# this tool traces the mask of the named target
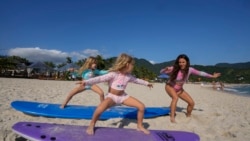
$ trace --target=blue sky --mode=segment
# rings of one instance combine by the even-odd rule
[[[116,56],[124,52],[138,58],[143,58],[155,63],[161,63],[167,61],[173,60],[180,54],[184,53],[188,55],[192,64],[207,65],[213,65],[224,62],[231,63],[250,62],[250,0],[1,0],[0,5],[0,55],[16,55],[27,58],[31,61],[51,61],[58,63],[65,61],[67,56],[72,57],[73,61],[85,58],[89,56],[101,55],[105,58]]]

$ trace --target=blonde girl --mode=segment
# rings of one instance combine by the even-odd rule
[[[96,84],[96,83],[107,82],[109,83],[109,89],[107,94],[105,100],[101,102],[95,111],[92,118],[91,122],[86,131],[90,135],[94,134],[94,129],[95,125],[101,114],[102,113],[108,108],[116,104],[121,104],[132,107],[136,107],[138,109],[137,118],[137,130],[141,131],[146,134],[147,134],[151,133],[143,127],[143,121],[144,115],[145,105],[137,99],[133,97],[128,95],[125,91],[127,84],[130,82],[142,85],[147,86],[152,89],[153,85],[148,82],[138,78],[134,77],[131,73],[134,67],[134,59],[130,56],[124,53],[118,57],[113,66],[109,69],[109,73],[107,74],[79,82],[80,83],[84,86]]]
[[[80,68],[78,73],[81,74],[83,80],[88,80],[86,79],[92,78],[96,76],[101,75],[108,73],[108,71],[103,70],[99,70],[95,67],[97,67],[97,61],[95,57],[89,57],[85,62],[81,68]],[[72,98],[75,95],[83,91],[87,90],[91,90],[98,94],[100,97],[100,101],[101,103],[104,99],[104,93],[102,89],[97,85],[89,85],[84,87],[83,85],[79,85],[77,86],[71,90],[65,100],[61,105],[61,106],[59,107],[63,109]]]

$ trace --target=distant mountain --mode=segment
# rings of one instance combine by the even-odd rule
[[[139,59],[135,58],[136,66],[140,67],[144,67],[153,72],[157,74],[159,74],[159,71],[163,68],[167,66],[173,65],[174,61],[175,60],[167,62],[166,62],[155,64],[151,64],[148,60],[144,59]]]
[[[140,58],[141,59],[135,58],[134,57],[136,66],[140,67],[144,67],[153,72],[156,74],[159,74],[161,69],[167,66],[170,66],[174,64],[175,60],[173,60],[165,62],[155,64],[151,64],[148,60]],[[250,69],[250,62],[243,62],[239,63],[218,63],[215,65],[209,65],[205,66],[201,65],[191,65],[197,67],[197,69],[201,69],[205,71],[208,70],[214,69],[215,68],[219,69],[220,68],[225,68],[242,69]],[[115,57],[111,58],[110,59],[114,60],[117,58]]]
[[[144,67],[148,69],[149,69],[149,70],[154,72],[154,65],[152,64],[148,61],[144,59],[140,59],[134,58],[135,60],[135,65],[139,67]]]
[[[157,74],[159,74],[160,70],[165,67],[168,66],[170,66],[174,64],[175,60],[170,61],[156,64],[151,64],[148,60],[144,59],[141,59],[135,58],[136,65],[139,67],[144,67]],[[233,64],[227,63],[219,63],[213,66],[209,65],[210,66],[195,65],[198,66],[206,68],[216,67],[220,68],[221,67],[225,68],[242,69],[250,69],[250,62],[246,62],[244,63],[231,63]]]
[[[234,64],[226,63],[219,63],[214,66],[218,67],[233,68],[238,69],[249,69],[250,67],[250,62],[247,62],[243,63],[232,63]]]

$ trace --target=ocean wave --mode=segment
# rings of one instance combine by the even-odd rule
[[[250,85],[236,85],[238,86],[225,87],[224,89],[225,91],[237,94],[241,94],[250,96]]]

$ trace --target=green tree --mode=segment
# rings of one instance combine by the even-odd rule
[[[86,57],[85,59],[78,60],[76,63],[77,65],[81,67],[85,62],[86,61]]]
[[[45,61],[44,63],[48,66],[52,68],[55,68],[56,66],[53,62]]]
[[[98,55],[96,56],[97,64],[98,69],[104,69],[105,67],[105,62],[103,58],[101,57],[103,56]]]
[[[18,65],[21,64],[29,65],[31,63],[25,58],[24,58],[17,56],[10,56],[6,57],[2,56],[0,58],[0,67],[1,71],[3,70],[14,69],[18,69]]]
[[[72,58],[70,57],[66,57],[66,59],[67,61],[65,62],[69,64],[72,63]]]

